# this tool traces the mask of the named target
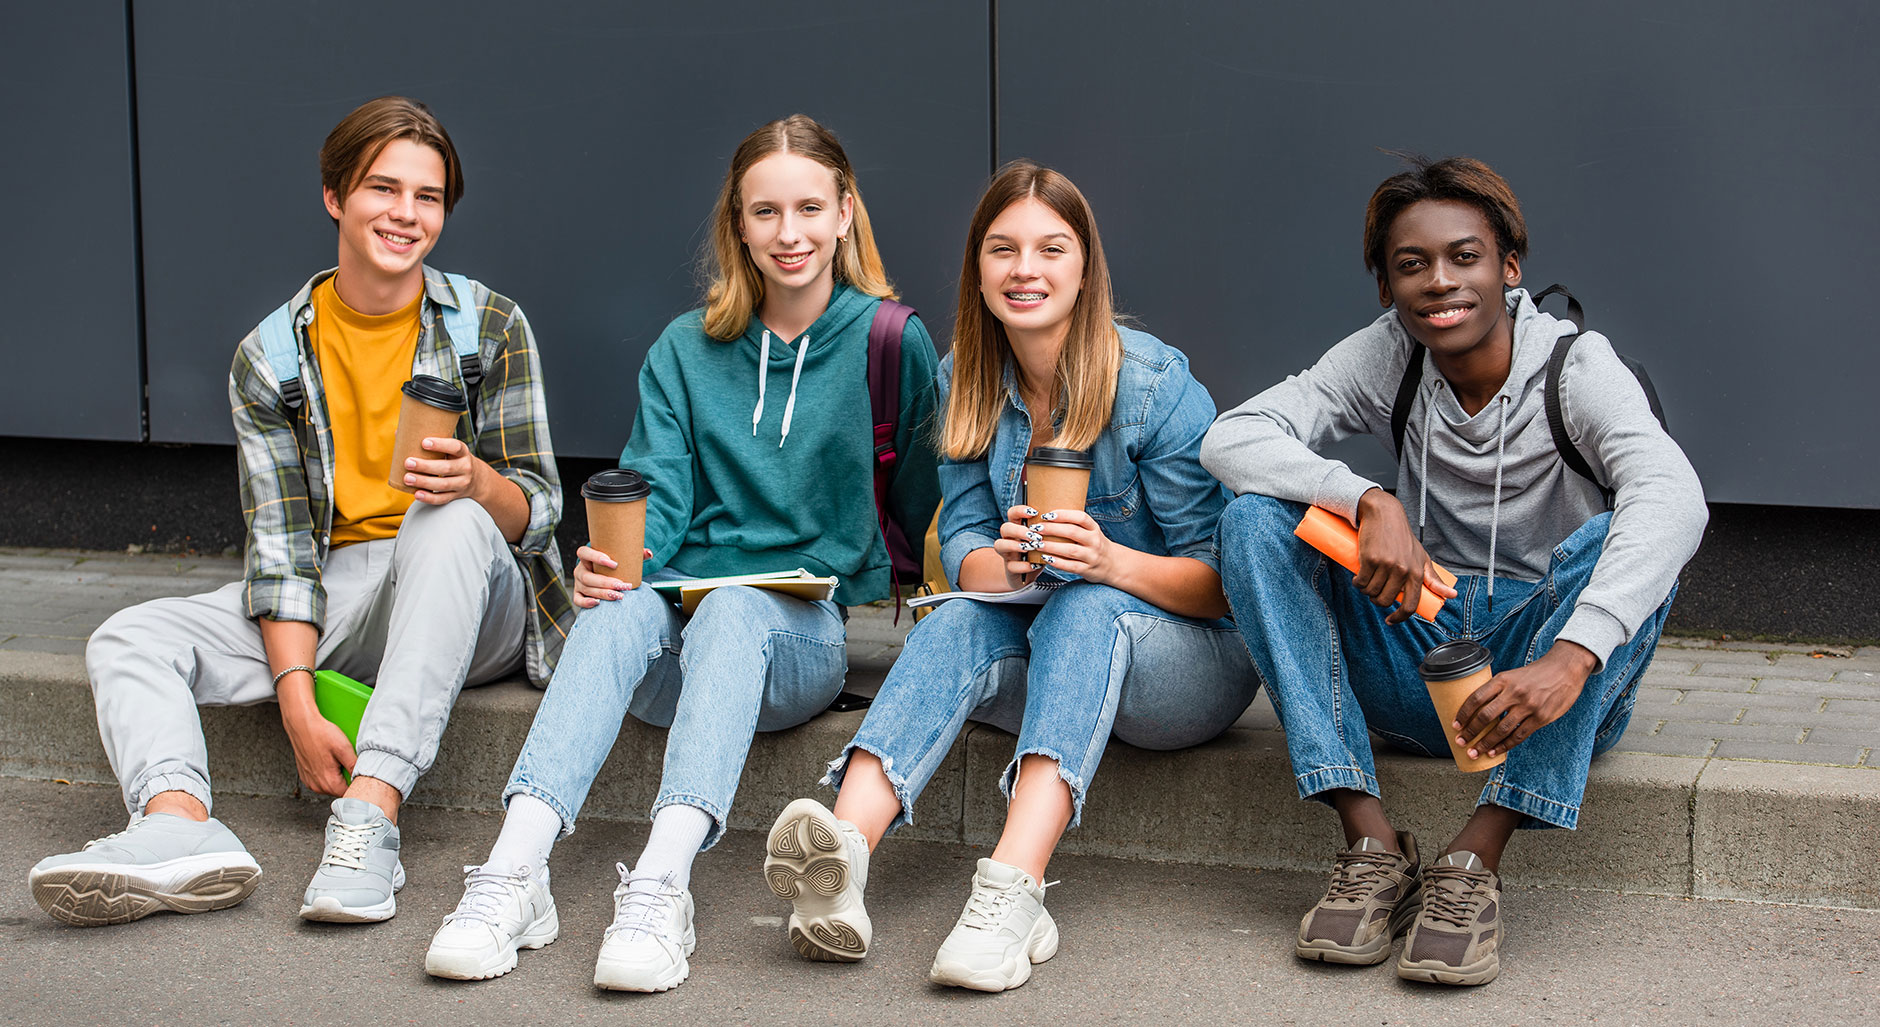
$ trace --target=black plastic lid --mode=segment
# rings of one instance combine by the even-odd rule
[[[1033,465],[1078,469],[1089,469],[1093,467],[1093,458],[1090,452],[1065,448],[1041,447],[1031,452],[1026,462]]]
[[[598,472],[587,479],[581,490],[585,498],[601,502],[627,502],[643,499],[650,494],[651,487],[637,472],[627,469],[609,469]]]
[[[462,413],[467,411],[467,400],[462,389],[446,380],[435,376],[419,374],[414,376],[401,387],[401,391],[408,396],[437,409]]]
[[[1474,642],[1463,640],[1455,640],[1438,645],[1426,655],[1419,668],[1422,679],[1426,681],[1447,681],[1466,677],[1491,664],[1491,655],[1488,649]]]

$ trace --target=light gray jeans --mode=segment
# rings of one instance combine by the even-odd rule
[[[432,763],[456,697],[465,684],[482,684],[510,675],[522,665],[528,588],[504,538],[486,511],[472,500],[459,500],[440,507],[414,503],[395,538],[358,543],[330,551],[321,577],[327,594],[327,624],[318,642],[316,664],[376,686],[358,733],[356,774],[374,777],[407,794]],[[133,815],[160,791],[183,790],[212,808],[206,746],[196,705],[251,705],[276,697],[258,624],[245,613],[241,581],[201,595],[158,599],[121,610],[92,633],[85,656],[104,748]]]

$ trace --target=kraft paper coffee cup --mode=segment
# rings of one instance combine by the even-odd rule
[[[1470,758],[1467,750],[1493,729],[1485,729],[1465,746],[1455,743],[1455,730],[1451,727],[1463,702],[1492,677],[1491,655],[1486,648],[1470,641],[1456,640],[1439,645],[1428,653],[1419,668],[1420,675],[1426,684],[1439,721],[1457,766],[1465,772],[1479,772],[1498,766],[1506,760],[1506,751],[1492,757]]]
[[[599,472],[587,479],[582,489],[589,525],[589,547],[606,554],[618,564],[610,576],[637,586],[642,581],[646,500],[651,491],[650,486],[637,472],[626,469],[611,469]]]
[[[1042,514],[1056,510],[1084,511],[1093,462],[1090,452],[1063,448],[1041,447],[1032,452],[1026,462],[1026,504],[1040,513],[1041,517],[1027,519],[1028,526],[1035,527],[1042,522]],[[1033,551],[1026,556],[1032,564],[1043,566],[1042,552]]]
[[[416,375],[400,388],[403,395],[392,460],[387,480],[392,487],[407,493],[414,493],[418,490],[404,483],[407,459],[445,459],[445,454],[423,449],[423,438],[454,438],[459,419],[468,410],[464,390],[444,379],[428,375]]]

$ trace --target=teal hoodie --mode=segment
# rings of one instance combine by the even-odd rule
[[[653,485],[647,511],[648,572],[665,567],[704,577],[799,568],[839,578],[835,601],[851,606],[890,596],[890,561],[876,517],[873,493],[873,430],[867,382],[867,333],[880,300],[838,283],[826,310],[799,339],[783,340],[753,317],[742,337],[726,342],[705,335],[700,309],[673,319],[649,351],[639,375],[639,409],[619,466],[637,471]],[[889,511],[912,540],[924,537],[939,499],[931,421],[935,411],[937,359],[932,341],[918,316],[908,320],[901,346],[900,412],[895,443],[900,459],[890,488]],[[759,369],[768,333],[768,362]]]

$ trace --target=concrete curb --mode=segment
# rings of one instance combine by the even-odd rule
[[[1880,888],[1866,863],[1880,843],[1880,770],[1616,752],[1594,761],[1580,831],[1529,832],[1511,848],[1503,869],[1512,882],[1551,887],[1880,908]],[[1207,745],[1170,754],[1113,743],[1090,791],[1081,827],[1065,836],[1063,852],[1286,870],[1323,870],[1338,842],[1332,815],[1295,797],[1282,733],[1269,727],[1237,727]],[[81,656],[0,651],[0,776],[115,784],[99,741]],[[416,805],[493,810],[531,722],[539,694],[518,682],[466,690],[453,716],[437,764],[411,797]],[[1014,738],[992,727],[970,725],[917,804],[907,837],[984,846],[996,841],[1005,813],[998,783],[1013,752]],[[852,713],[826,715],[794,730],[756,736],[731,819],[733,828],[763,830],[783,804],[802,795],[829,795],[817,782],[863,718]],[[215,787],[223,793],[297,795],[292,759],[273,704],[203,710]],[[1480,788],[1480,778],[1457,774],[1446,762],[1383,752],[1377,770],[1395,820],[1432,848],[1457,828]],[[653,801],[663,757],[665,733],[628,719],[582,813],[585,820],[643,820]],[[860,665],[851,674],[851,685],[867,692],[880,682],[881,666]]]

